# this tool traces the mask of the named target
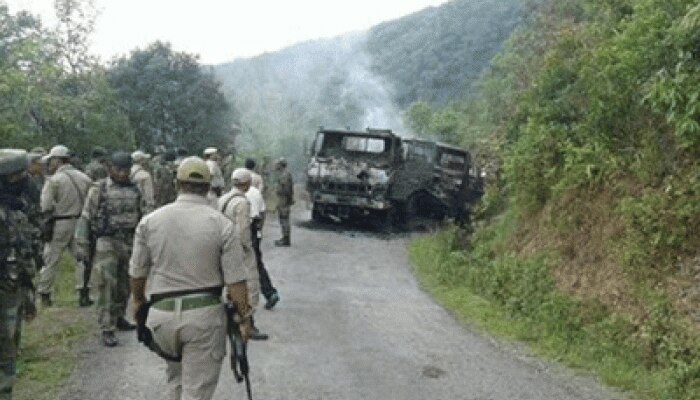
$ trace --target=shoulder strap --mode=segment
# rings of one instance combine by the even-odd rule
[[[62,172],[68,177],[75,189],[78,195],[81,205],[84,204],[84,201],[82,192],[74,179],[68,171],[69,170],[66,170]]]
[[[245,197],[245,195],[240,193],[235,193],[237,194],[233,194],[228,200],[227,198],[226,202],[225,202],[221,212],[225,215],[228,206],[233,199],[237,197]]]

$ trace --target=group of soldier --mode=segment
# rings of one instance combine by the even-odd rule
[[[263,340],[269,337],[255,327],[253,315],[261,293],[265,298],[265,309],[273,309],[280,299],[262,260],[261,241],[266,209],[264,180],[257,172],[255,159],[247,159],[244,168],[231,169],[231,156],[224,162],[217,148],[206,148],[202,158],[157,148],[153,157],[143,151],[107,153],[104,149],[95,148],[83,172],[76,167],[75,155],[65,146],[56,145],[48,153],[40,147],[30,150],[0,149],[0,335],[0,400],[11,399],[22,320],[31,320],[37,315],[35,292],[44,308],[54,305],[52,295],[62,253],[68,248],[76,259],[75,277],[79,306],[86,307],[93,304],[89,288],[96,288],[96,308],[102,344],[110,348],[118,345],[116,330],[132,330],[136,328],[126,313],[130,296],[135,311],[154,309],[145,324],[153,328],[152,337],[164,351],[181,356],[179,361],[166,361],[170,398],[212,398],[225,349],[224,310],[220,302],[223,295],[236,309],[242,337]],[[278,246],[290,246],[290,208],[293,203],[293,182],[284,159],[276,161],[277,180],[276,191],[282,238],[274,242]]]

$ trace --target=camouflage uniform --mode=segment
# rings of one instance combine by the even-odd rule
[[[102,164],[98,159],[92,159],[85,168],[85,172],[93,181],[97,181],[106,178],[108,175],[108,171],[104,164]]]
[[[134,184],[117,184],[109,177],[93,185],[90,189],[76,231],[76,244],[86,251],[92,233],[97,241],[93,269],[92,281],[98,292],[97,303],[98,322],[103,332],[113,332],[116,328],[119,320],[124,318],[129,292],[128,265],[135,229],[143,213],[142,206],[141,193]]]
[[[35,274],[35,268],[32,255],[33,250],[31,240],[34,233],[34,228],[29,222],[26,212],[28,206],[25,200],[21,195],[8,193],[5,187],[0,187],[0,235],[0,399],[7,400],[12,399],[12,387],[14,383],[16,374],[16,362],[21,326],[21,320],[25,315],[26,298],[33,295],[32,279]],[[25,152],[17,150],[0,150],[0,164],[10,157],[20,157]]]
[[[291,207],[294,203],[293,192],[293,180],[290,172],[286,168],[286,163],[283,163],[279,175],[279,179],[277,183],[276,192],[278,200],[278,205],[277,207],[282,234],[282,239],[274,242],[277,245],[282,245],[289,246],[291,242],[291,230],[290,217]]]
[[[175,184],[175,178],[174,169],[169,162],[156,157],[153,163],[154,198],[156,208],[160,207],[166,204],[172,203],[176,199],[177,195]]]
[[[131,171],[131,180],[138,188],[142,194],[145,205],[144,214],[149,213],[155,209],[155,204],[153,178],[143,165],[134,164]]]

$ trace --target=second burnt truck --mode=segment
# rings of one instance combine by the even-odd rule
[[[398,222],[410,223],[415,218],[428,217],[437,219],[452,218],[461,223],[468,219],[470,205],[481,196],[481,190],[478,178],[471,173],[471,158],[467,151],[453,146],[425,140],[413,139],[403,139],[389,130],[369,129],[361,131],[328,129],[320,128],[312,143],[307,171],[307,189],[313,203],[312,216],[314,220],[329,219],[337,221],[361,218],[370,218],[387,228]]]

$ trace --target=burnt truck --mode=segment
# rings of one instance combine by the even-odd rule
[[[368,218],[384,227],[390,227],[400,222],[406,224],[418,218],[438,219],[453,218],[460,223],[468,220],[470,205],[481,196],[474,176],[470,174],[471,160],[468,152],[456,147],[425,140],[403,139],[389,130],[369,129],[362,131],[326,129],[321,128],[317,133],[311,146],[306,181],[307,190],[313,203],[312,216],[314,220],[330,219],[338,222],[358,218]]]

